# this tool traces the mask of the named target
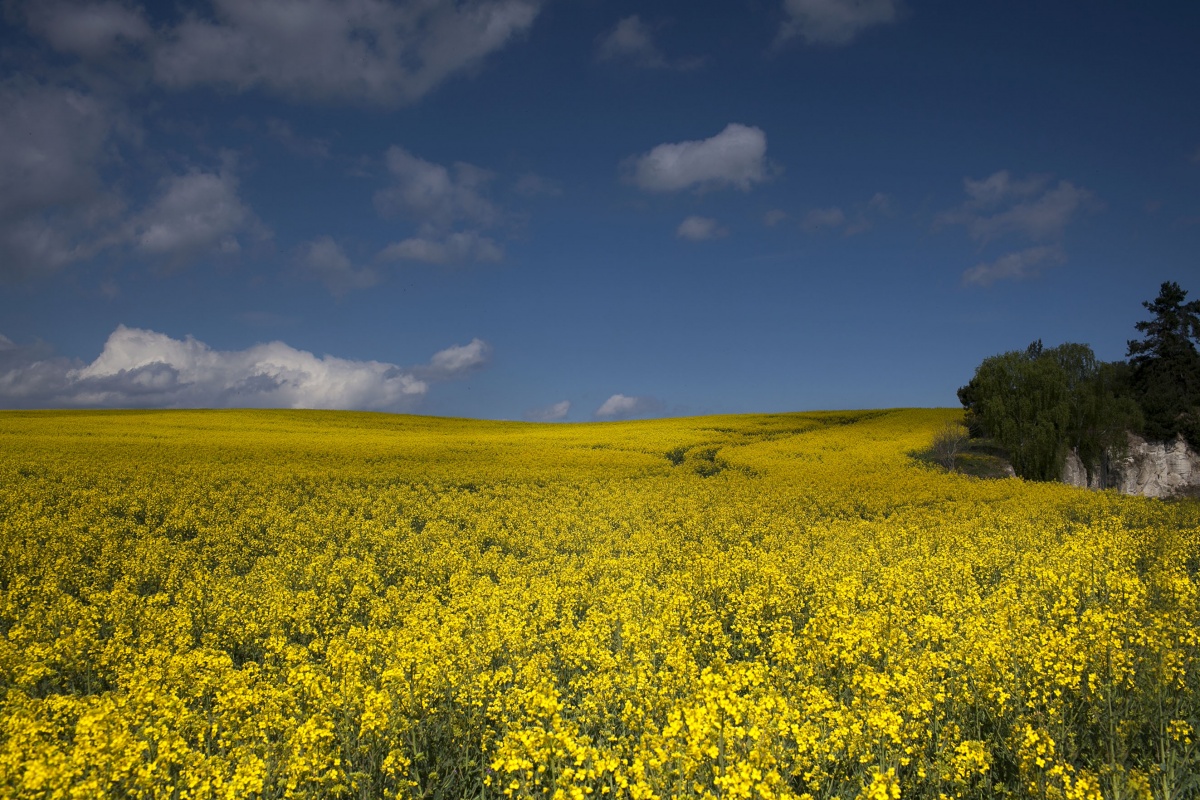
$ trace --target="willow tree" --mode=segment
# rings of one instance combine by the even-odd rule
[[[1060,478],[1068,452],[1074,450],[1090,473],[1106,470],[1109,457],[1124,447],[1126,429],[1138,427],[1138,410],[1125,391],[1120,366],[1098,362],[1089,345],[1070,343],[1046,350],[1039,339],[1023,351],[1012,351],[983,360],[969,384],[958,391],[967,413],[967,424],[977,434],[991,437],[1008,452],[1015,473],[1022,477],[1039,480],[1055,480]]]

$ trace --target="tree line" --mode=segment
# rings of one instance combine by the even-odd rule
[[[1017,476],[1038,480],[1059,480],[1069,451],[1075,450],[1091,477],[1098,472],[1103,486],[1113,460],[1125,455],[1128,430],[1153,441],[1168,441],[1181,434],[1195,448],[1200,449],[1200,337],[1200,300],[1186,301],[1187,292],[1174,282],[1164,282],[1156,299],[1142,304],[1153,316],[1133,326],[1143,337],[1128,341],[1127,361],[1101,362],[1087,344],[1067,343],[1047,349],[1039,339],[1026,348],[989,357],[980,364],[970,382],[957,391],[966,413],[964,421],[972,438],[990,438],[1007,451]]]

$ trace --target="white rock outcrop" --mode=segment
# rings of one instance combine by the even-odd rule
[[[1099,470],[1093,469],[1090,479],[1083,463],[1074,451],[1069,453],[1063,470],[1062,481],[1071,485],[1093,489],[1114,488],[1124,494],[1158,498],[1168,497],[1200,487],[1200,453],[1191,448],[1181,434],[1169,442],[1149,442],[1131,432],[1128,436],[1128,449],[1126,455],[1110,464],[1107,476],[1101,476]]]

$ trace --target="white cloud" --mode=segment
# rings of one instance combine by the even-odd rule
[[[653,40],[652,29],[636,14],[621,19],[613,30],[599,40],[597,50],[597,58],[602,61],[620,61],[644,68],[687,70],[699,67],[703,60],[695,58],[672,60],[667,58]]]
[[[337,243],[330,236],[324,236],[301,245],[299,252],[298,261],[303,272],[311,277],[321,280],[334,295],[342,295],[351,290],[371,287],[379,282],[379,275],[368,267],[356,268]]]
[[[567,417],[572,405],[569,400],[564,400],[548,406],[528,411],[523,415],[526,420],[538,422],[550,422],[563,420]]]
[[[349,409],[400,411],[413,409],[427,393],[431,384],[479,367],[486,362],[487,344],[480,340],[436,354],[429,365],[407,369],[386,362],[346,360],[327,355],[321,358],[278,341],[255,345],[240,351],[217,351],[190,336],[180,340],[153,331],[119,326],[109,337],[99,357],[89,364],[52,356],[44,345],[16,346],[6,339],[0,346],[0,407],[267,407]]]
[[[461,162],[454,165],[453,172],[444,166],[416,157],[402,147],[391,146],[385,156],[387,168],[394,181],[393,185],[376,193],[375,206],[383,216],[406,216],[443,228],[463,220],[483,227],[495,224],[499,216],[497,209],[482,193],[493,177],[489,171]]]
[[[732,123],[710,139],[661,144],[645,154],[627,161],[631,173],[628,179],[644,191],[669,192],[696,186],[702,189],[732,186],[745,191],[766,179],[766,136],[760,128]]]
[[[238,196],[237,180],[229,169],[216,173],[194,170],[182,175],[173,175],[163,181],[159,197],[131,222],[131,239],[138,251],[169,266],[176,266],[210,253],[230,255],[240,252],[242,246],[238,236],[249,233],[262,238],[269,234]]]
[[[1006,236],[1013,235],[1033,241],[1042,241],[1061,237],[1067,227],[1081,211],[1094,210],[1099,206],[1092,193],[1064,180],[1051,187],[1048,176],[1031,176],[1022,180],[1014,180],[1008,171],[1000,171],[982,180],[964,179],[964,188],[969,198],[959,207],[938,215],[934,226],[962,224],[974,240],[984,243]]]
[[[652,397],[644,397],[628,396],[619,393],[611,396],[593,413],[595,417],[601,418],[624,419],[641,416],[648,416],[661,413],[662,409],[662,402]]]
[[[848,44],[863,30],[870,27],[894,22],[897,18],[898,6],[896,0],[784,0],[784,11],[788,15],[778,37],[781,42],[799,35],[807,44],[838,45]]]
[[[299,100],[372,103],[388,105],[415,101],[449,78],[476,69],[489,56],[529,30],[539,12],[542,0],[426,0],[401,4],[383,0],[212,0],[212,19],[190,15],[158,44],[154,57],[156,78],[169,87],[211,83],[242,90],[258,87]]]
[[[696,216],[690,216],[681,222],[676,231],[676,235],[680,238],[696,241],[708,240],[725,236],[728,232],[726,228],[721,227],[715,219]]]
[[[1045,267],[1061,263],[1067,258],[1060,245],[1042,245],[1007,254],[990,263],[981,263],[963,272],[962,283],[988,286],[999,280],[1019,280],[1035,276]]]
[[[484,262],[494,262],[503,259],[503,248],[493,240],[475,231],[460,231],[441,236],[427,232],[427,235],[408,238],[388,245],[377,255],[377,260],[384,261],[404,260],[438,264],[460,263],[469,261]]]
[[[138,43],[150,39],[153,33],[141,10],[113,0],[98,2],[79,2],[75,0],[37,0],[29,3],[26,9],[27,21],[31,30],[46,39],[54,49],[88,58],[98,58],[109,54],[123,43]]]
[[[825,209],[813,209],[806,214],[801,227],[806,231],[813,232],[824,229],[838,228],[846,224],[846,217],[841,208],[833,207]]]
[[[115,223],[123,208],[120,198],[104,186],[99,167],[113,158],[110,149],[118,115],[95,98],[74,90],[10,79],[0,85],[0,183],[0,279],[49,274],[73,262],[90,256],[110,242],[102,230],[118,227]]]

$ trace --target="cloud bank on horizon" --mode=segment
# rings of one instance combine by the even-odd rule
[[[452,346],[434,354],[428,364],[406,369],[391,363],[349,360],[327,355],[319,357],[276,341],[256,345],[241,351],[218,351],[190,336],[180,340],[160,333],[121,325],[109,336],[100,355],[89,364],[54,356],[43,346],[20,346],[0,335],[0,408],[46,407],[278,408],[309,409],[354,409],[380,411],[410,411],[416,409],[434,383],[460,378],[487,365],[491,346],[477,338],[466,345]]]
[[[954,392],[982,357],[1037,339],[1092,342],[1104,359],[1121,358],[1127,337],[1101,320],[1134,320],[1161,281],[1194,277],[1200,222],[1200,55],[1187,33],[1200,28],[1200,8],[1092,9],[1022,6],[991,0],[937,10],[901,0],[781,0],[706,5],[566,4],[537,0],[180,0],[9,0],[0,32],[7,63],[0,90],[0,332],[2,405],[256,405],[390,409],[537,420],[618,419],[665,413],[891,405],[955,405]],[[851,316],[855,335],[829,338]]]

